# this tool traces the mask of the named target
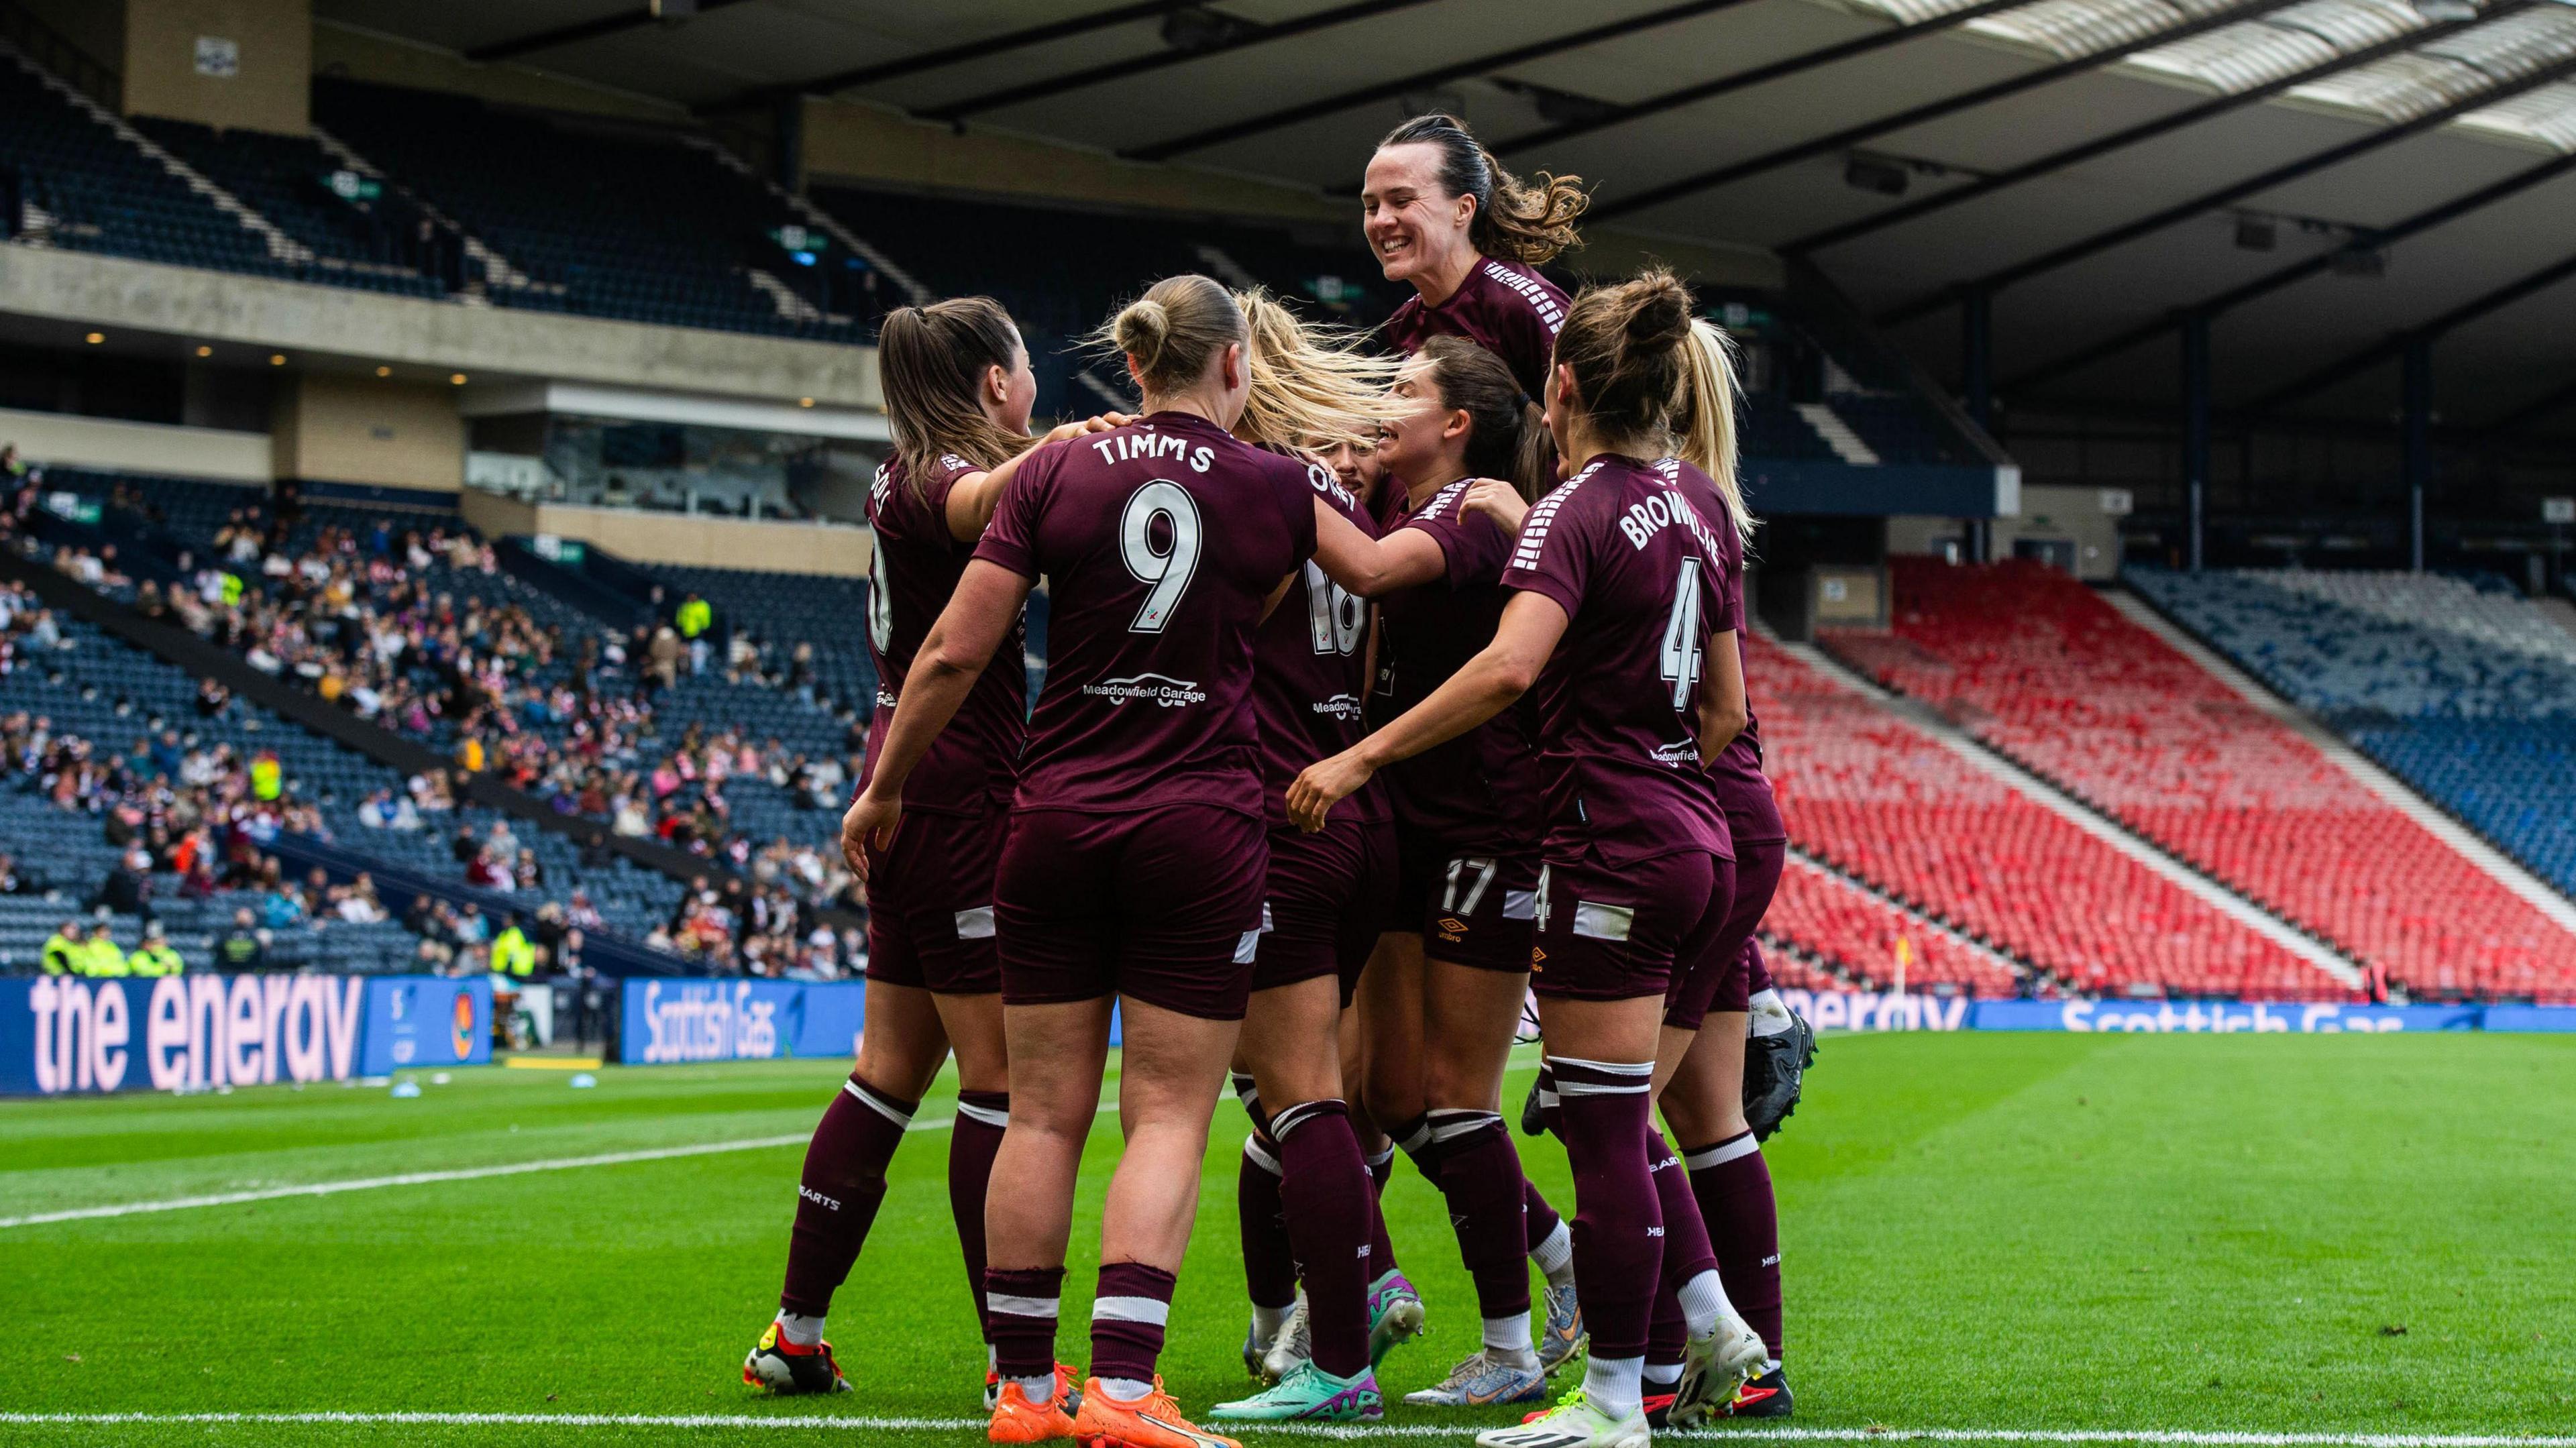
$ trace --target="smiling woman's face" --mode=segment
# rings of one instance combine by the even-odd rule
[[[1467,232],[1474,208],[1472,199],[1444,194],[1440,181],[1440,151],[1426,141],[1383,147],[1374,154],[1366,171],[1362,196],[1365,234],[1387,281],[1407,281],[1436,270],[1462,252],[1472,251]]]
[[[1418,357],[1405,364],[1391,390],[1394,396],[1412,404],[1411,411],[1382,426],[1376,457],[1378,465],[1408,488],[1453,473],[1462,466],[1468,423],[1463,413],[1443,406],[1426,360]]]

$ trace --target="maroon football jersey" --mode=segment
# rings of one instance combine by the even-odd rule
[[[1435,335],[1460,335],[1492,351],[1507,364],[1524,392],[1534,399],[1541,397],[1556,338],[1571,304],[1567,294],[1531,269],[1482,258],[1456,293],[1436,307],[1427,305],[1418,293],[1402,304],[1383,327],[1389,344],[1409,355]]]
[[[1444,578],[1390,595],[1380,601],[1381,633],[1371,716],[1381,724],[1416,706],[1491,642],[1508,592],[1500,583],[1512,543],[1488,517],[1461,511],[1469,481],[1461,480],[1434,493],[1400,526],[1420,530],[1440,545],[1447,564]],[[1539,787],[1535,703],[1526,697],[1480,727],[1396,765],[1386,773],[1397,818],[1407,829],[1435,838],[1459,854],[1509,856],[1534,852],[1545,829],[1544,801]]]
[[[1699,689],[1709,637],[1733,626],[1723,614],[1730,557],[1741,557],[1720,535],[1726,514],[1713,484],[1699,471],[1671,458],[1651,464],[1607,454],[1596,458],[1529,511],[1504,580],[1508,587],[1539,593],[1562,606],[1570,623],[1536,683],[1548,806],[1547,857],[1621,866],[1685,849],[1734,858],[1718,791],[1698,760]]]
[[[1273,828],[1287,828],[1285,791],[1305,767],[1355,745],[1364,733],[1362,714],[1366,692],[1367,601],[1334,585],[1311,559],[1257,635],[1253,701],[1260,726],[1266,815]],[[1373,538],[1379,531],[1365,506],[1327,468],[1308,466],[1307,476],[1317,496]],[[1383,793],[1373,784],[1335,806],[1331,817],[1373,821],[1387,818]]]
[[[1204,418],[1164,411],[1122,428],[1056,444],[1025,463],[1009,483],[975,556],[1050,584],[1049,667],[1021,765],[1017,808],[1126,812],[1179,804],[1210,804],[1262,815],[1260,737],[1252,706],[1253,640],[1267,596],[1314,552],[1315,520],[1307,465],[1250,447]]]
[[[859,783],[862,790],[871,775],[910,664],[948,601],[976,545],[956,541],[945,518],[948,497],[958,478],[984,470],[956,456],[943,456],[916,481],[898,456],[877,471],[866,511],[875,534],[866,626],[878,682],[870,740]],[[979,815],[1008,803],[1026,733],[1025,622],[1017,622],[959,710],[907,779],[903,793],[907,811]]]
[[[1708,769],[1735,842],[1746,844],[1785,841],[1789,835],[1764,769],[1758,718],[1751,704],[1752,680],[1746,668],[1747,718],[1745,728]],[[1731,551],[1724,577],[1725,591],[1713,629],[1735,628],[1740,669],[1747,653],[1742,637],[1747,624],[1743,608],[1744,573],[1741,540],[1723,511],[1712,511],[1708,521],[1720,544]],[[1716,508],[1722,510],[1724,497],[1720,494]]]

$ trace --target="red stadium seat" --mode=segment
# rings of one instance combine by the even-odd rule
[[[1830,633],[1824,642],[1886,684],[1940,707],[1981,739],[2289,922],[2427,996],[2563,996],[2576,986],[2576,939],[2413,820],[2363,787],[2310,744],[2066,574],[2027,560],[1963,569],[1924,559],[1895,559],[1895,625],[1889,634]],[[2141,926],[2165,921],[2188,974],[2234,991],[2268,981],[2305,995],[2309,985],[2281,954],[2209,952],[2203,929],[2161,906],[2138,914],[2134,888],[2090,867],[2052,874],[2057,888],[2082,893],[2067,914],[2079,919],[2098,911],[2105,932],[2135,937]]]
[[[1863,695],[1821,676],[1778,645],[1751,638],[1749,672],[1772,775],[1796,848],[2076,990],[2331,1000],[2345,994],[2342,984],[1972,763]],[[1858,967],[1883,984],[1891,958],[1882,942]],[[2009,991],[2013,981],[1988,969],[1983,979],[1961,974],[1960,982]]]

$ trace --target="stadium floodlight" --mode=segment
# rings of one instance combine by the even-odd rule
[[[2331,259],[2331,270],[2336,276],[2372,279],[2383,278],[2387,270],[2388,254],[2385,248],[2359,241],[2336,250]]]
[[[1845,183],[1853,188],[1889,196],[1902,196],[1907,190],[1911,182],[1908,170],[1902,164],[1875,157],[1854,154],[1846,162]]]
[[[2235,229],[2235,245],[2240,249],[2259,252],[2273,251],[2277,243],[2277,225],[2272,218],[2247,215],[2236,218]]]

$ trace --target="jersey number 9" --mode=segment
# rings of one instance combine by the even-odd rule
[[[1129,631],[1151,635],[1163,632],[1192,580],[1202,547],[1201,521],[1193,498],[1185,489],[1168,480],[1154,480],[1137,489],[1121,512],[1120,537],[1122,559],[1132,575],[1151,588]],[[1168,536],[1167,546],[1158,551],[1153,534],[1155,519],[1163,519]]]

